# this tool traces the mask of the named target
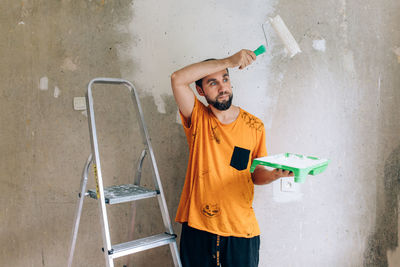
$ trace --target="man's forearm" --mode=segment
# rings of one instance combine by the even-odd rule
[[[228,68],[232,67],[228,58],[219,59],[201,62],[189,65],[173,73],[171,77],[172,84],[173,88],[182,85],[189,85],[194,82],[208,75],[222,70]]]
[[[251,175],[252,177],[253,183],[257,185],[261,185],[268,184],[280,178],[285,177],[289,177],[294,176],[292,172],[279,169],[269,170],[265,167],[259,164]]]
[[[262,166],[258,165],[252,174],[252,179],[254,184],[259,185],[268,184],[274,181],[279,178],[274,175],[274,172],[269,170]]]
[[[204,61],[187,66],[173,73],[171,77],[173,86],[188,85],[210,74],[220,71],[224,69],[229,68],[239,67],[239,69],[243,69],[252,63],[256,59],[256,55],[251,50],[243,49],[231,56],[223,59],[218,59],[214,60]]]

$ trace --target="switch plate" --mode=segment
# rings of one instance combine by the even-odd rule
[[[86,98],[84,97],[74,97],[73,103],[74,107],[74,110],[86,110]]]
[[[281,191],[284,192],[295,192],[295,186],[294,177],[284,177],[282,178],[281,179]]]

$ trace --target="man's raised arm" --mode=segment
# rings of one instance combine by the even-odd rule
[[[239,69],[243,69],[254,61],[256,57],[252,51],[244,49],[231,56],[226,58],[200,62],[185,67],[175,72],[171,76],[171,84],[174,96],[179,109],[184,117],[188,120],[190,118],[194,107],[195,96],[190,86],[190,84],[208,75],[222,70],[228,68],[233,68],[239,66]]]

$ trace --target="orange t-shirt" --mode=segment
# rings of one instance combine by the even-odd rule
[[[259,228],[252,205],[254,194],[254,186],[251,176],[250,169],[251,163],[254,158],[267,156],[264,125],[261,120],[241,109],[238,118],[230,124],[223,124],[215,117],[210,108],[205,106],[196,98],[189,125],[185,118],[181,115],[189,147],[190,153],[186,177],[176,217],[177,222],[188,222],[188,225],[194,228],[223,236],[252,237],[260,234]]]

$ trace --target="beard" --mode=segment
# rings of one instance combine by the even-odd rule
[[[223,95],[225,94],[223,93],[221,93],[213,100],[205,96],[206,99],[208,104],[213,106],[215,108],[222,111],[229,109],[232,103],[233,96],[232,92],[230,95],[229,93],[229,99],[224,101],[218,101],[218,98]]]

